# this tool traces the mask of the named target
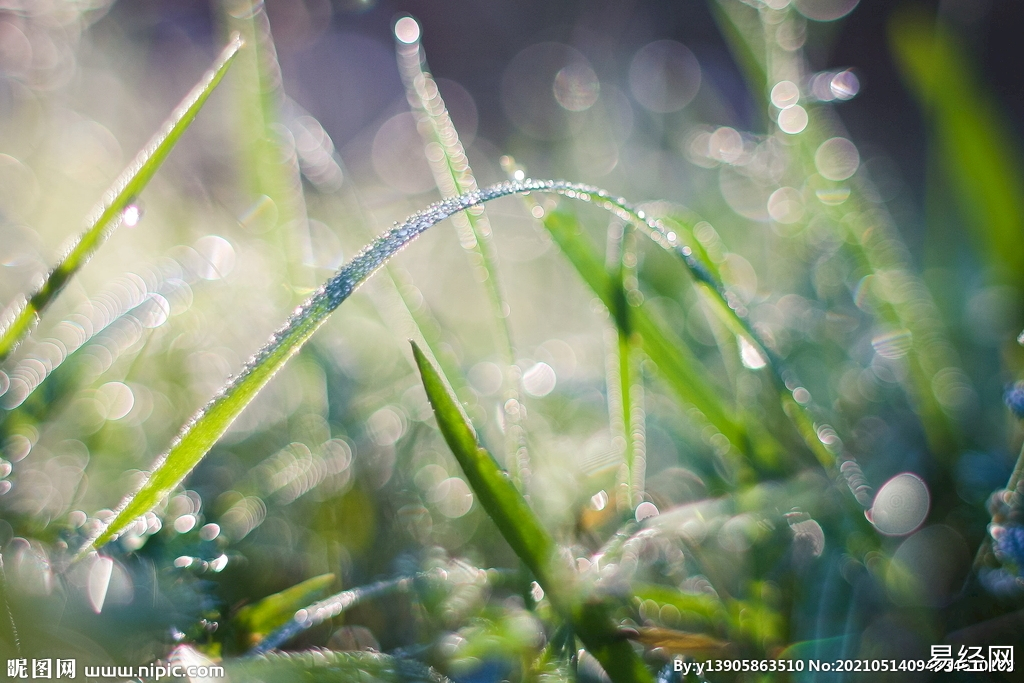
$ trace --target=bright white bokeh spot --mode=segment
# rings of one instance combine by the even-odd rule
[[[828,180],[839,181],[848,179],[856,172],[860,164],[859,152],[856,147],[850,140],[840,137],[834,137],[822,143],[818,148],[815,154],[815,165],[820,175]]]
[[[527,394],[536,397],[543,397],[550,393],[555,388],[557,379],[556,374],[552,367],[546,363],[542,362],[538,362],[523,374],[522,379],[524,389]]]
[[[134,408],[135,398],[130,387],[124,383],[115,381],[106,383],[97,389],[96,396],[99,405],[103,411],[103,416],[108,420],[118,420],[126,416]]]
[[[553,90],[556,101],[566,110],[578,112],[587,110],[597,102],[600,91],[600,84],[594,70],[585,62],[575,62],[564,67],[557,72],[553,85]]]
[[[791,134],[797,134],[803,131],[806,127],[808,123],[808,115],[805,109],[799,105],[794,105],[780,111],[778,118],[778,123],[779,127],[784,133]]]
[[[850,100],[858,94],[860,87],[859,80],[854,72],[846,70],[836,74],[832,78],[829,84],[831,93],[837,100]]]
[[[743,139],[739,132],[730,127],[720,127],[711,134],[708,143],[708,153],[713,158],[726,163],[734,163],[742,156],[744,149]]]
[[[197,522],[197,518],[191,514],[180,515],[174,522],[173,525],[174,530],[179,533],[186,533],[192,530],[195,526]]]
[[[868,520],[883,534],[894,536],[906,535],[917,529],[924,521],[930,509],[930,496],[928,488],[924,481],[915,474],[906,472],[896,475],[883,485],[876,495],[871,508],[867,513]]]
[[[638,523],[648,518],[658,516],[660,513],[657,507],[652,502],[643,502],[636,507],[635,514],[635,518]]]
[[[225,238],[215,235],[207,235],[196,241],[194,248],[201,258],[197,273],[203,280],[216,280],[226,277],[233,270],[235,263],[235,252],[231,244]]]
[[[406,16],[399,19],[395,24],[394,31],[396,38],[401,42],[407,44],[412,44],[416,42],[420,39],[421,31],[419,24],[413,17]]]
[[[737,339],[739,344],[741,361],[744,366],[749,369],[759,369],[765,367],[767,362],[762,353],[744,337],[738,335]]]
[[[162,295],[155,293],[150,293],[146,301],[139,305],[133,312],[135,318],[139,320],[143,327],[151,329],[158,327],[164,323],[169,318],[171,306],[169,302]]]
[[[125,208],[122,216],[123,224],[128,227],[133,227],[138,224],[142,216],[142,210],[138,205],[132,204]]]
[[[772,88],[770,96],[772,104],[780,109],[786,109],[797,104],[800,97],[799,87],[791,81],[785,80],[778,83]]]
[[[111,558],[97,555],[90,566],[87,581],[87,596],[91,607],[95,613],[99,614],[102,610],[107,594],[114,564]]]

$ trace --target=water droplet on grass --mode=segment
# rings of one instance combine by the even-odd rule
[[[142,209],[137,204],[131,204],[124,209],[122,216],[123,224],[128,227],[133,227],[139,223],[143,214]]]

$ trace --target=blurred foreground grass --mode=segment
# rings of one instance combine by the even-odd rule
[[[5,307],[0,378],[1,648],[8,659],[74,658],[80,666],[220,662],[234,680],[615,680],[676,680],[672,656],[712,659],[930,659],[932,645],[1019,645],[1024,536],[1014,463],[1024,396],[1020,386],[1022,174],[1012,135],[951,29],[927,15],[897,12],[889,25],[892,50],[924,112],[939,198],[971,227],[968,236],[936,233],[924,255],[911,253],[901,237],[899,197],[870,174],[892,162],[863,155],[841,126],[842,103],[860,92],[856,68],[812,71],[805,51],[857,3],[719,0],[711,8],[760,112],[744,131],[722,83],[682,43],[660,39],[601,63],[565,43],[539,42],[516,55],[500,80],[507,139],[479,138],[472,94],[430,73],[416,19],[395,18],[395,71],[406,93],[341,148],[315,116],[291,99],[264,6],[232,1],[213,5],[224,40],[206,54],[179,50],[159,79],[142,66],[148,46],[128,39],[132,15],[63,2],[4,12],[0,169],[0,300]],[[150,163],[132,163],[106,196],[103,191],[235,32],[246,42],[232,63],[228,54]],[[102,197],[111,210],[45,280],[91,203]],[[805,678],[806,673],[708,673],[709,680]],[[388,224],[427,208],[365,249]],[[597,187],[528,179],[557,176]],[[451,215],[455,229],[425,229]]]

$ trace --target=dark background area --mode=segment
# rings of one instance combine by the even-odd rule
[[[586,54],[603,80],[622,80],[633,52],[653,40],[669,37],[693,49],[706,76],[730,103],[737,120],[712,122],[755,130],[760,123],[749,116],[754,109],[740,72],[715,21],[709,1],[655,2],[606,0],[561,2],[531,1],[496,2],[407,0],[403,2],[344,0],[268,0],[267,5],[285,77],[285,91],[319,118],[340,148],[404,97],[392,54],[392,24],[397,17],[407,12],[421,21],[425,46],[434,75],[459,82],[475,97],[481,135],[499,145],[512,128],[502,110],[499,91],[502,72],[519,50],[542,41],[566,42]],[[838,108],[840,117],[863,150],[886,155],[896,162],[918,207],[922,204],[926,183],[926,141],[921,112],[907,91],[887,45],[887,24],[893,12],[912,5],[944,19],[958,35],[1019,139],[1024,135],[1024,86],[1019,31],[1024,22],[1024,4],[1007,0],[943,0],[936,2],[890,2],[886,0],[863,0],[848,16],[837,22],[810,22],[806,53],[812,69],[855,67],[863,85],[860,96]],[[152,0],[117,4],[108,19],[152,45],[154,61],[185,41],[212,52],[219,33],[216,4],[204,1]]]

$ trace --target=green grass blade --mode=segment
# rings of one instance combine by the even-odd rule
[[[122,532],[133,520],[149,511],[185,478],[229,427],[233,421],[274,375],[304,344],[328,317],[351,293],[401,249],[427,229],[458,212],[492,199],[516,193],[563,186],[549,181],[531,181],[527,183],[505,183],[442,201],[415,215],[378,238],[354,258],[302,305],[273,337],[222,390],[217,396],[188,423],[167,452],[158,459],[139,489],[124,500],[111,521],[99,528],[78,553],[78,559],[92,548],[101,546]]]
[[[6,359],[29,331],[49,304],[60,292],[74,274],[84,265],[120,224],[125,210],[140,194],[190,125],[213,91],[221,81],[242,46],[242,39],[236,34],[231,39],[212,66],[174,110],[168,120],[113,183],[87,218],[87,227],[48,275],[40,289],[31,295],[7,326],[0,333],[0,361]]]
[[[412,17],[406,16],[396,26],[396,40],[399,70],[406,90],[408,100],[413,107],[421,134],[428,147],[436,145],[441,151],[440,157],[428,153],[428,159],[437,187],[444,198],[478,190],[478,185],[467,158],[466,152],[432,75],[427,68],[426,59],[420,40],[419,26]],[[485,209],[481,208],[452,218],[459,231],[459,239],[465,250],[479,254],[481,273],[501,333],[502,353],[506,363],[510,365],[514,362],[514,348],[509,320],[509,306],[498,276],[497,255],[493,241],[491,225]]]
[[[292,297],[309,292],[314,286],[312,268],[303,267],[312,259],[306,204],[294,142],[290,135],[282,135],[282,114],[286,101],[279,61],[268,15],[264,3],[253,0],[229,0],[223,4],[227,25],[243,37],[247,46],[240,55],[231,80],[239,103],[236,108],[239,118],[236,134],[243,161],[240,166],[244,182],[253,199],[266,198],[273,204],[273,224],[268,226],[270,237],[287,256],[285,266]]]
[[[629,307],[629,327],[640,337],[642,349],[656,365],[667,384],[682,401],[697,408],[712,425],[740,452],[770,461],[778,457],[779,447],[769,441],[770,437],[765,435],[761,443],[755,444],[743,423],[723,401],[700,369],[702,365],[685,344],[649,315],[644,307]],[[596,254],[580,233],[578,221],[573,214],[563,211],[551,211],[544,216],[544,224],[561,250],[584,281],[618,320],[623,316],[617,313],[624,298],[616,295],[617,288]]]
[[[550,587],[557,592],[558,579],[553,571],[555,543],[506,472],[500,468],[489,452],[479,446],[476,433],[447,383],[416,344],[412,343],[413,354],[440,430],[459,463],[480,503],[517,555],[535,575],[546,591]]]
[[[357,605],[366,600],[398,590],[406,590],[414,580],[408,576],[401,578],[381,581],[368,585],[343,591],[302,609],[296,609],[298,605],[294,606],[282,625],[269,635],[252,650],[251,654],[265,654],[280,647],[300,633],[340,614],[346,610]]]
[[[427,67],[426,56],[420,41],[421,29],[413,17],[406,16],[396,21],[395,34],[399,71],[405,86],[407,97],[417,118],[417,127],[426,146],[427,157],[436,185],[443,196],[448,197],[477,190],[478,185],[462,142],[432,75]],[[497,253],[492,236],[492,229],[485,207],[453,216],[453,222],[458,231],[460,242],[467,253],[474,255],[471,262],[479,280],[483,283],[496,323],[501,356],[504,362],[502,407],[512,400],[516,406],[520,400],[519,373],[512,367],[516,359],[515,347],[510,321],[511,310],[499,276]],[[529,457],[522,417],[523,411],[502,408],[506,425],[506,461],[518,486],[528,489]],[[441,155],[432,152],[432,148],[440,149]]]
[[[607,342],[607,381],[610,422],[614,433],[621,435],[624,443],[624,463],[618,483],[617,505],[622,509],[632,510],[642,500],[646,467],[644,389],[641,367],[642,355],[639,338],[632,334],[629,316],[631,308],[628,300],[638,292],[635,232],[620,221],[614,220],[609,224],[606,254],[606,268],[612,281],[617,288],[614,329]]]
[[[325,574],[307,580],[264,598],[256,603],[244,607],[232,618],[233,625],[240,630],[244,639],[261,638],[288,622],[298,610],[323,594],[335,580],[334,574]]]
[[[490,453],[479,445],[475,431],[444,379],[414,342],[412,350],[440,430],[460,465],[479,502],[517,555],[533,573],[556,609],[571,620],[575,632],[613,680],[617,683],[650,681],[650,674],[614,625],[607,603],[587,599],[578,593],[572,568],[562,563],[553,540],[505,471],[500,468]]]
[[[897,13],[890,25],[890,42],[906,79],[921,103],[931,124],[941,163],[962,205],[965,222],[972,227],[986,252],[992,273],[998,280],[1024,288],[1024,179],[1024,170],[1018,160],[1019,148],[1012,132],[966,57],[965,50],[954,37],[949,28],[918,12]]]

